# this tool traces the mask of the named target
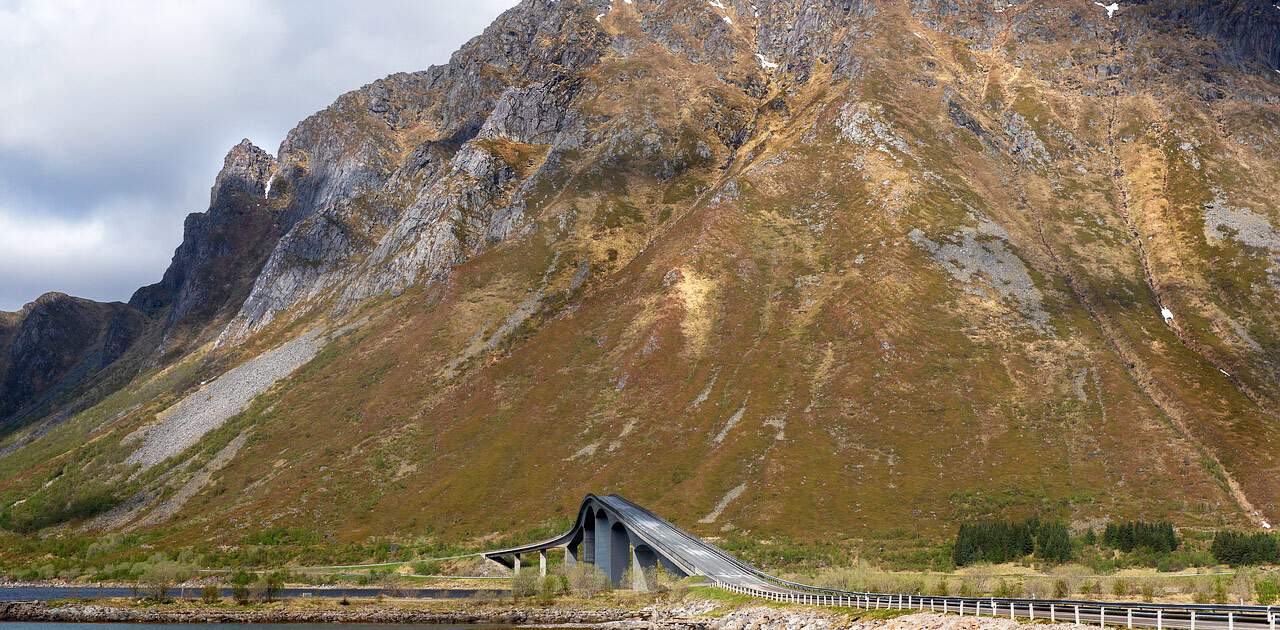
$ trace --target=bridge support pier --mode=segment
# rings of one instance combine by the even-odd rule
[[[539,576],[545,578],[547,574],[547,550],[539,550]]]
[[[522,566],[522,562],[520,554],[514,554],[513,559],[513,574],[519,574],[521,570]]]
[[[645,571],[637,554],[637,549],[633,545],[630,549],[630,555],[631,589],[638,592],[647,592],[649,589],[646,578]]]
[[[564,563],[566,567],[572,567],[576,565],[578,561],[577,555],[579,550],[574,546],[571,545],[564,548]]]

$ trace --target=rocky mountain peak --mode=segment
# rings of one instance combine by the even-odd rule
[[[275,170],[275,158],[269,153],[253,144],[247,137],[231,148],[224,159],[223,167],[216,177],[211,194],[211,206],[217,206],[219,198],[236,193],[243,193],[254,196],[265,196],[267,189]]]

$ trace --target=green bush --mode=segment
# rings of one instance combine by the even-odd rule
[[[254,581],[254,575],[244,571],[237,571],[232,578],[232,596],[238,605],[247,605],[251,600],[250,586]]]
[[[545,603],[550,603],[559,594],[559,580],[553,575],[548,575],[541,578],[539,588],[538,595],[540,600]]]
[[[514,599],[532,596],[538,593],[539,585],[539,578],[537,574],[531,571],[526,570],[515,573],[512,577],[512,595]]]
[[[201,600],[206,604],[213,604],[218,602],[221,598],[219,588],[215,585],[207,585],[201,589]]]
[[[584,563],[578,563],[566,569],[565,574],[568,579],[572,592],[577,596],[585,598],[590,598],[611,589],[609,578],[596,566]]]
[[[18,505],[11,505],[0,512],[0,527],[16,533],[29,534],[57,524],[91,517],[111,509],[120,502],[113,487],[97,482],[93,482],[62,476],[55,482],[31,495],[26,501]]]
[[[178,583],[188,578],[192,572],[189,567],[170,561],[165,560],[151,564],[145,567],[138,578],[139,585],[149,598],[157,601],[166,599],[168,591]]]
[[[1280,600],[1280,577],[1276,576],[1272,576],[1268,578],[1259,580],[1254,584],[1257,602],[1262,605],[1269,606]]]
[[[261,595],[261,599],[266,602],[271,602],[276,598],[283,589],[287,578],[287,572],[282,570],[279,570],[264,574],[259,578],[258,585]]]
[[[1217,604],[1226,604],[1228,600],[1227,590],[1225,580],[1218,578],[1214,580],[1213,602]]]
[[[1123,579],[1118,578],[1112,581],[1112,594],[1117,597],[1127,596],[1129,593],[1129,584]]]
[[[412,563],[411,567],[414,573],[420,575],[438,575],[442,573],[442,566],[439,561],[431,560],[419,560]]]

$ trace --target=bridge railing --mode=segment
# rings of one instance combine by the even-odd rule
[[[713,580],[717,586],[726,590],[771,601],[808,605],[867,609],[904,610],[1027,619],[1031,621],[1044,620],[1053,622],[1096,623],[1100,626],[1175,628],[1203,629],[1220,628],[1235,630],[1238,623],[1241,628],[1263,628],[1275,630],[1280,617],[1280,610],[1270,606],[1195,605],[1083,601],[953,597],[909,594],[861,593],[819,589],[826,592],[763,589]]]

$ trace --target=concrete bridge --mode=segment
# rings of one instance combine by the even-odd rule
[[[660,566],[675,577],[700,576],[722,588],[772,601],[843,607],[907,609],[948,613],[1123,626],[1199,630],[1277,630],[1280,608],[1266,606],[1174,604],[1104,601],[932,596],[915,593],[877,593],[827,589],[785,580],[764,573],[618,495],[584,497],[573,526],[562,535],[540,542],[483,553],[485,557],[520,572],[523,567],[522,557],[537,554],[540,574],[545,575],[549,553],[563,553],[564,564],[587,563],[598,567],[615,587],[624,585],[639,590],[647,590],[647,577]]]
[[[522,556],[537,554],[540,574],[545,575],[548,553],[563,553],[563,561],[567,566],[582,562],[596,566],[608,577],[613,586],[622,586],[623,577],[630,576],[629,588],[646,590],[645,575],[651,575],[660,566],[672,576],[709,575],[708,570],[727,576],[743,577],[741,571],[728,569],[715,561],[718,550],[695,537],[682,531],[644,509],[617,495],[601,496],[589,495],[583,500],[574,524],[570,530],[554,538],[528,545],[483,553],[485,557],[518,571],[523,567]]]

